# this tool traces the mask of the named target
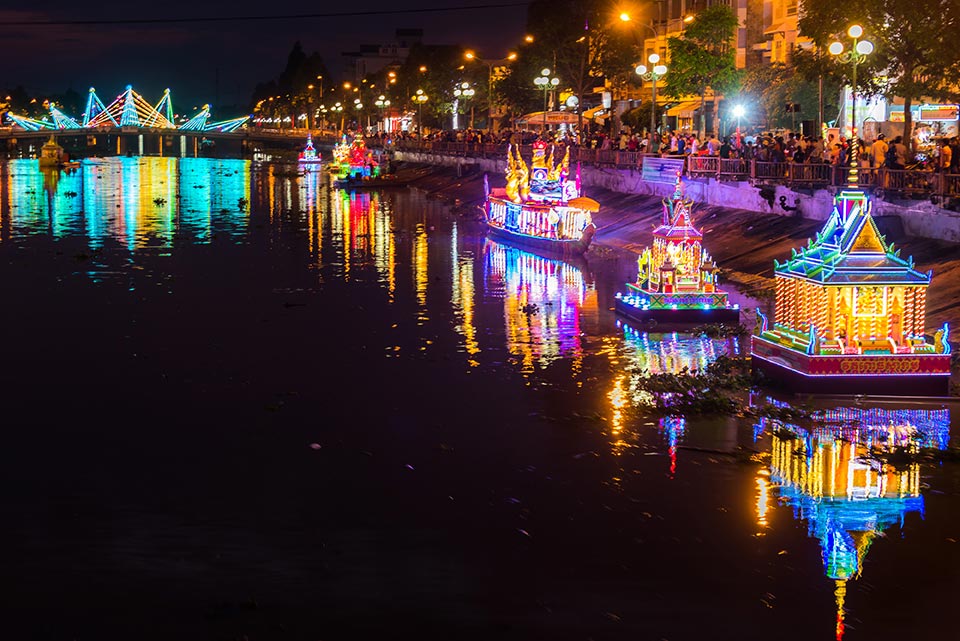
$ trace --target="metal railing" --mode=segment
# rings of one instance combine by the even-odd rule
[[[823,163],[773,162],[711,156],[674,156],[619,150],[570,147],[570,161],[587,165],[623,169],[641,170],[645,158],[675,157],[685,159],[685,176],[747,181],[753,183],[775,183],[807,188],[822,187],[840,188],[847,184],[849,167]],[[928,170],[899,170],[884,168],[862,167],[859,171],[859,185],[875,189],[880,194],[898,195],[907,197],[915,195],[935,195],[960,198],[960,174],[946,174]],[[506,156],[507,143],[477,143],[406,140],[394,140],[389,147],[395,150],[464,157],[501,158]],[[528,159],[532,153],[532,145],[518,145],[520,154]],[[370,144],[375,146],[380,142],[375,139]]]

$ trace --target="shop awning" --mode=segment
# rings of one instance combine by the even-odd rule
[[[782,22],[773,24],[769,27],[764,30],[764,35],[769,35],[777,33],[781,33],[785,32],[785,23]]]
[[[688,118],[694,118],[694,113],[700,106],[700,100],[695,101],[690,101],[682,102],[668,109],[666,115],[671,117]]]
[[[601,105],[588,110],[583,112],[583,116],[585,120],[592,120],[598,118],[604,118],[607,114],[607,110]]]
[[[548,125],[571,124],[577,124],[579,121],[579,116],[575,113],[564,111],[547,111],[546,114],[542,111],[527,114],[517,119],[515,124],[522,125],[543,125],[544,121]]]

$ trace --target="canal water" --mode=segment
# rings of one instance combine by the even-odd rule
[[[614,295],[634,269],[633,260],[601,252],[588,263],[556,261],[485,239],[482,227],[416,192],[338,192],[322,172],[300,174],[295,166],[206,159],[118,158],[86,161],[74,175],[45,172],[26,159],[0,164],[0,277],[3,417],[1,558],[8,587],[3,628],[15,639],[379,639],[412,636],[423,639],[797,639],[952,638],[951,609],[960,593],[960,474],[955,462],[884,466],[862,458],[871,445],[918,440],[933,450],[948,448],[955,407],[822,403],[816,425],[731,417],[655,418],[638,411],[642,375],[702,368],[716,358],[743,350],[737,340],[654,333],[618,321],[611,310]]]

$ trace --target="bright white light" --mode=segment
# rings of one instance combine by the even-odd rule
[[[646,66],[641,64],[637,66],[635,70],[638,75],[642,75],[647,73],[647,68]]]
[[[659,62],[660,60],[660,56],[656,53],[651,53],[648,58],[648,60],[651,64],[655,64]]]
[[[745,108],[741,105],[736,105],[733,109],[733,113],[734,117],[739,118],[743,117],[745,113]]]
[[[541,75],[544,76],[549,76],[551,72],[552,71],[548,68],[543,68],[541,71]]]
[[[664,75],[667,71],[667,67],[664,65],[658,65],[654,66],[653,70],[656,75]]]
[[[874,48],[873,43],[867,40],[864,40],[857,43],[856,50],[858,54],[864,55],[868,55],[873,52]]]
[[[837,41],[830,44],[828,50],[832,55],[840,55],[843,51],[843,44]]]
[[[860,38],[863,34],[863,30],[861,26],[856,24],[849,27],[847,34],[852,38]]]

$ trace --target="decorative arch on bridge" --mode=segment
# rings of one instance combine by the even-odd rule
[[[11,113],[6,115],[14,125],[28,131],[79,129],[107,127],[133,127],[157,129],[173,129],[202,132],[206,131],[233,132],[247,122],[249,116],[210,123],[210,106],[206,105],[190,118],[178,126],[176,125],[170,90],[166,89],[160,101],[154,106],[129,85],[109,105],[105,105],[92,86],[89,90],[87,103],[81,121],[67,115],[52,102],[47,105],[50,114],[50,118],[36,119]]]

